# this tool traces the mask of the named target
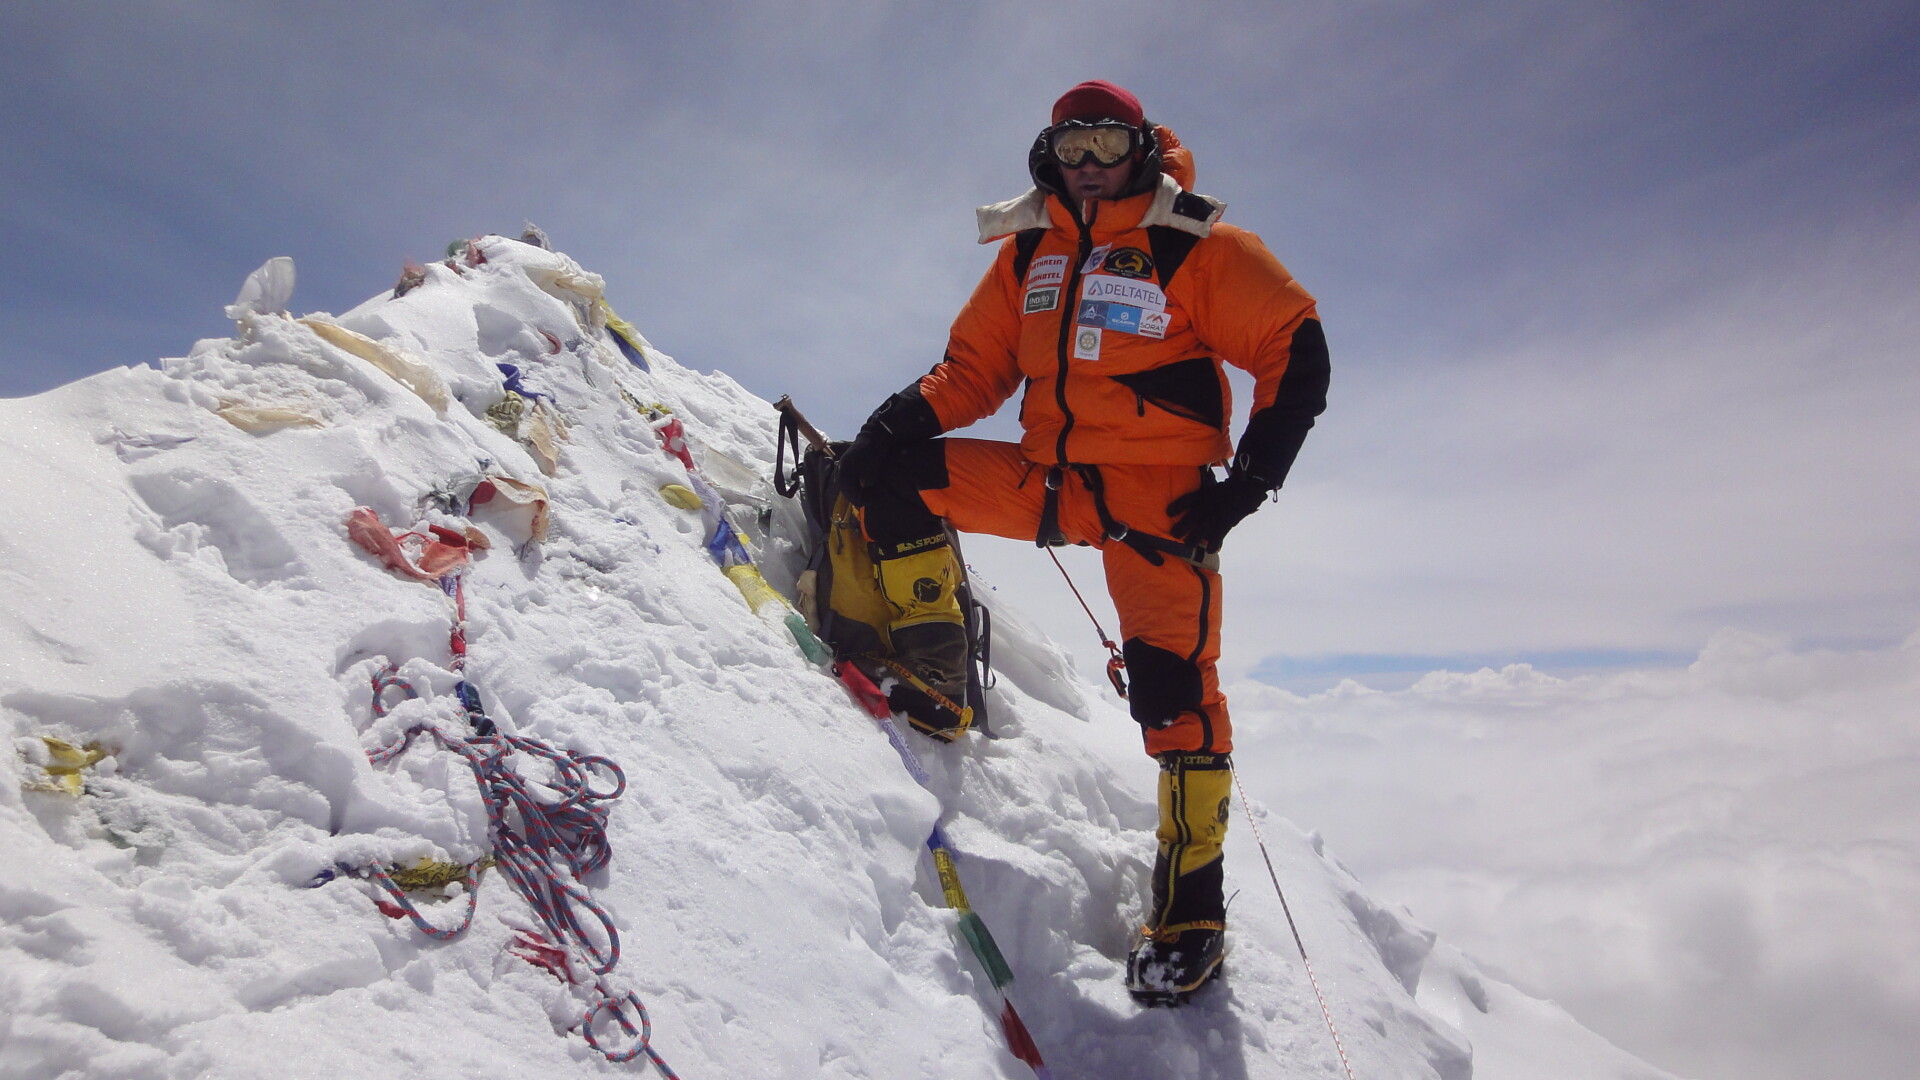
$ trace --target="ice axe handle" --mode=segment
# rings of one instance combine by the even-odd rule
[[[808,421],[787,395],[783,395],[775,404],[775,408],[789,419],[795,428],[806,440],[810,447],[830,457],[834,456],[831,445],[824,435]]]

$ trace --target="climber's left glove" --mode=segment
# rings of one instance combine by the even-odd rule
[[[1261,481],[1243,472],[1231,471],[1225,480],[1209,480],[1193,491],[1174,499],[1168,506],[1174,538],[1199,547],[1210,553],[1219,551],[1228,532],[1257,509],[1268,496],[1270,489]]]

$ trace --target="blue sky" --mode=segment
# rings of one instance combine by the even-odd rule
[[[404,260],[434,258],[451,238],[539,222],[562,248],[606,277],[619,310],[683,363],[724,370],[767,398],[793,390],[827,430],[848,433],[873,404],[938,359],[948,323],[990,255],[973,242],[971,208],[1024,190],[1024,149],[1058,92],[1088,76],[1127,84],[1196,151],[1200,189],[1223,198],[1320,299],[1336,364],[1332,404],[1283,497],[1229,545],[1228,667],[1240,673],[1424,657],[1686,654],[1724,625],[1816,644],[1885,644],[1920,624],[1918,461],[1920,294],[1920,14],[1908,3],[1842,5],[1500,4],[467,4],[463,5],[11,4],[0,16],[0,225],[12,242],[0,271],[0,394],[34,393],[102,368],[184,353],[195,338],[229,332],[220,312],[248,271],[272,254],[296,258],[299,310],[343,310],[392,283]],[[976,560],[1018,588],[1046,588],[1019,546],[978,543]]]

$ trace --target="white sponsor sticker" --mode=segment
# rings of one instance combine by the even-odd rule
[[[1102,330],[1096,327],[1079,326],[1074,329],[1075,336],[1073,355],[1079,359],[1093,361],[1099,360]]]
[[[1165,311],[1142,311],[1138,331],[1139,335],[1157,339],[1164,338],[1168,328],[1169,316]]]
[[[1030,265],[1025,284],[1031,289],[1037,287],[1062,284],[1065,279],[1070,258],[1065,255],[1053,255],[1034,259]]]
[[[1094,272],[1101,266],[1111,248],[1111,244],[1094,247],[1081,268],[1081,273],[1086,274]]]
[[[1159,286],[1151,282],[1102,275],[1084,277],[1081,297],[1082,301],[1105,301],[1122,304],[1154,312],[1164,312],[1166,305],[1165,294]]]
[[[1061,290],[1058,286],[1039,288],[1031,288],[1026,292],[1023,315],[1053,310],[1058,307]]]

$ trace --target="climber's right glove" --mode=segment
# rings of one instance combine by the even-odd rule
[[[931,406],[920,396],[917,383],[890,397],[870,415],[851,444],[838,455],[838,475],[841,487],[858,504],[882,479],[888,464],[899,449],[910,443],[933,438],[942,433],[939,421]]]

